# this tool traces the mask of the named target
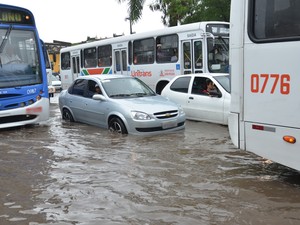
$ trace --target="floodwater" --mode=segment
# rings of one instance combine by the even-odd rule
[[[35,225],[40,224],[63,225],[202,225],[289,225],[300,224],[300,173],[241,150],[235,149],[230,140],[227,127],[208,123],[188,121],[185,130],[165,135],[144,137],[128,135],[124,136],[114,135],[105,130],[87,125],[62,121],[58,107],[56,95],[51,101],[51,117],[49,121],[39,126],[4,130],[0,131],[0,152],[0,225]]]

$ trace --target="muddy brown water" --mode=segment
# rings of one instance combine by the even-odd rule
[[[56,97],[51,100],[51,117],[49,121],[38,126],[9,129],[0,131],[0,225],[20,224],[89,225],[195,225],[199,224],[254,225],[300,224],[300,173],[241,150],[235,149],[230,140],[227,127],[219,125],[192,121],[187,121],[185,130],[165,135],[144,137],[127,135],[121,136],[111,134],[101,128],[75,123],[67,123],[61,120]]]

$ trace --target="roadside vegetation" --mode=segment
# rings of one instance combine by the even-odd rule
[[[140,20],[142,17],[142,12],[144,7],[149,7],[153,11],[158,11],[162,12],[162,23],[167,26],[175,26],[179,24],[185,24],[202,21],[224,21],[229,22],[230,12],[230,4],[231,0],[155,0],[149,5],[145,5],[145,0],[116,0],[120,3],[127,2],[128,8],[128,13],[129,17],[133,24]]]

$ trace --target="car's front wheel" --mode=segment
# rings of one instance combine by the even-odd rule
[[[74,119],[71,113],[68,109],[64,108],[62,114],[62,118],[67,121],[74,122]]]
[[[115,133],[126,134],[128,133],[126,128],[123,122],[120,118],[115,117],[113,118],[109,121],[109,125],[108,127],[109,131]]]

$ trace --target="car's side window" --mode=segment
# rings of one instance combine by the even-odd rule
[[[195,77],[193,83],[192,90],[192,94],[202,95],[206,96],[217,97],[221,97],[221,93],[217,87],[211,79],[204,77]]]
[[[204,77],[195,77],[193,81],[192,90],[192,94],[203,95],[208,95],[204,92],[206,89],[206,79],[208,78]]]
[[[85,97],[89,98],[93,98],[91,97],[96,93],[96,89],[95,85],[97,84],[96,82],[92,80],[88,80],[87,89],[85,93]]]
[[[189,85],[191,78],[190,76],[185,76],[187,77],[181,77],[175,80],[170,87],[171,90],[173,91],[185,93],[189,93],[188,92]]]
[[[84,95],[84,91],[86,82],[85,80],[78,79],[80,80],[78,80],[74,83],[72,88],[70,90],[69,88],[69,93],[74,95],[78,95],[82,96]]]

